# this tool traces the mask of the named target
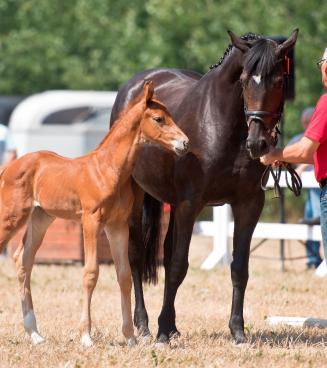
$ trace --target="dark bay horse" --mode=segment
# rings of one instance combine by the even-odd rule
[[[193,71],[172,69],[154,69],[138,73],[120,89],[111,116],[111,123],[140,90],[145,80],[153,80],[156,94],[167,106],[178,125],[190,139],[190,149],[187,155],[177,158],[154,146],[143,147],[133,172],[136,199],[130,221],[130,234],[129,253],[135,289],[136,302],[134,320],[140,334],[149,334],[148,319],[143,297],[142,280],[156,281],[156,273],[154,253],[158,245],[161,202],[168,202],[172,208],[168,231],[164,245],[165,284],[163,306],[158,320],[159,326],[157,340],[166,343],[171,335],[179,333],[176,327],[174,302],[178,288],[187,273],[189,246],[194,222],[201,209],[207,205],[220,205],[226,203],[231,205],[235,223],[233,243],[233,260],[231,266],[231,275],[233,287],[231,314],[229,325],[232,334],[237,343],[245,342],[243,311],[244,296],[248,278],[248,268],[250,241],[264,204],[264,195],[259,182],[265,168],[257,158],[267,152],[276,135],[275,127],[280,118],[284,103],[285,67],[285,55],[296,43],[298,29],[283,43],[279,45],[272,40],[250,33],[239,38],[229,31],[232,44],[227,48],[222,58],[203,76]]]

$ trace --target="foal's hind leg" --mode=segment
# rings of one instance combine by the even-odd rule
[[[85,216],[83,220],[84,251],[85,255],[85,262],[83,278],[83,299],[82,314],[80,322],[81,342],[84,347],[91,347],[93,344],[90,333],[91,333],[91,317],[90,308],[92,295],[98,279],[99,269],[97,258],[97,237],[99,229],[99,223],[97,220],[96,216]]]
[[[15,260],[20,289],[22,305],[24,328],[31,338],[33,344],[37,344],[43,341],[43,339],[38,332],[33,307],[32,297],[30,283],[32,269],[34,262],[35,255],[41,244],[47,229],[54,219],[45,213],[40,207],[36,207],[33,211],[27,224],[27,229],[24,235],[22,245],[16,252],[14,256]]]
[[[131,346],[136,344],[136,340],[134,334],[132,317],[131,306],[131,289],[132,287],[131,270],[128,257],[128,245],[129,231],[127,223],[116,224],[105,227],[105,231],[109,241],[110,247],[116,270],[118,282],[121,290],[121,305],[123,321],[122,330],[123,334],[127,340],[127,344]]]

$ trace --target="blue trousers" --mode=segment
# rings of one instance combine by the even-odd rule
[[[321,227],[323,243],[325,260],[326,258],[327,260],[327,185],[325,185],[321,190],[320,200],[321,214]]]
[[[305,204],[304,215],[304,219],[310,219],[320,217],[320,198],[321,190],[318,188],[308,189],[308,198]],[[320,245],[319,241],[308,240],[306,243],[307,266],[313,266],[317,267],[321,263],[322,259],[319,252]]]

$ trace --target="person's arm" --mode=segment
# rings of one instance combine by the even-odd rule
[[[276,161],[281,161],[291,163],[302,163],[313,164],[313,156],[319,146],[319,142],[304,136],[301,140],[291,145],[287,146],[283,148],[275,148],[271,147],[270,151],[266,154],[261,157],[260,160],[262,164],[267,165],[272,164]]]
[[[296,168],[296,172],[297,172],[299,176],[301,176],[303,172],[307,170],[309,168],[313,166],[310,164],[299,164]]]

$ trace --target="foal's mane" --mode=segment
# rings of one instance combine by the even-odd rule
[[[138,103],[140,102],[143,97],[143,93],[141,92],[131,101],[128,104],[122,111],[119,115],[117,119],[113,122],[112,126],[104,137],[95,149],[96,150],[102,147],[102,146],[106,141],[110,134],[113,134],[119,125],[119,122],[125,119],[125,117],[128,113],[132,107],[133,107]],[[168,113],[167,107],[153,95],[152,99],[147,103],[157,105],[167,113]]]
[[[117,127],[119,127],[119,122],[125,119],[125,117],[131,108],[137,104],[141,100],[142,96],[142,94],[139,94],[122,110],[118,117],[114,122],[109,130],[95,149],[96,150],[102,147],[105,142],[106,142],[107,138],[117,130]]]

